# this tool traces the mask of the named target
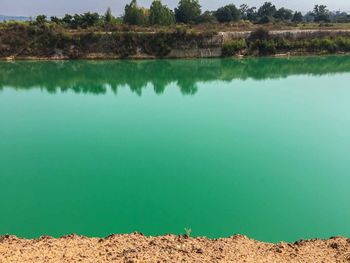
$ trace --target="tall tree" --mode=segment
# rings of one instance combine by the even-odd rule
[[[247,12],[249,8],[250,7],[246,4],[241,4],[239,8],[239,11],[242,19],[244,20],[248,20],[247,16]]]
[[[50,19],[50,21],[56,24],[62,24],[62,19],[61,19],[56,16],[51,16]]]
[[[41,25],[45,24],[47,22],[46,18],[47,19],[46,15],[38,15],[36,18],[36,24]]]
[[[282,8],[279,9],[275,12],[274,17],[279,20],[286,21],[288,21],[292,19],[293,15],[293,11],[282,7]]]
[[[273,18],[276,12],[277,11],[275,6],[270,2],[265,2],[258,10],[258,15],[260,24],[261,23],[268,23],[274,20]]]
[[[148,19],[146,10],[142,8],[138,7],[137,1],[136,0],[132,0],[131,3],[126,5],[125,8],[125,12],[123,17],[123,21],[125,24],[136,25],[145,25],[148,23]]]
[[[265,2],[258,10],[258,14],[260,18],[265,16],[270,17],[274,16],[276,12],[277,11],[275,6],[270,2]]]
[[[315,5],[314,9],[312,13],[314,17],[314,21],[317,22],[329,22],[330,20],[330,15],[329,11],[325,5]]]
[[[70,27],[72,26],[73,16],[69,14],[65,14],[65,15],[62,19],[62,21],[65,25]]]
[[[151,25],[170,25],[175,23],[175,18],[174,14],[167,6],[163,5],[162,4],[160,0],[154,0],[150,8],[149,17],[149,21]]]
[[[112,12],[110,6],[106,11],[105,15],[104,16],[104,21],[107,23],[111,23],[113,19],[113,17]]]
[[[256,7],[251,7],[246,10],[246,14],[247,20],[254,22],[256,22],[258,19],[258,15]]]
[[[180,0],[180,1],[177,8],[175,8],[175,17],[177,22],[182,23],[192,23],[196,21],[201,14],[201,7],[198,0]]]
[[[240,12],[233,3],[220,8],[215,12],[215,15],[218,21],[222,23],[229,22],[235,22],[239,20],[240,18]]]
[[[213,12],[207,11],[204,12],[204,13],[199,16],[196,20],[197,25],[198,24],[205,23],[213,23],[217,22],[217,21],[216,17],[215,17]]]
[[[303,22],[303,18],[304,19],[302,14],[303,13],[299,12],[296,11],[293,16],[292,18],[292,22],[296,23],[300,23]]]

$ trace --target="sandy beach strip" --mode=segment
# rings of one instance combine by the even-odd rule
[[[314,239],[310,240],[301,240],[294,243],[286,243],[282,242],[275,244],[256,241],[241,235],[236,235],[229,238],[211,239],[200,237],[195,238],[184,236],[169,235],[154,237],[147,237],[139,233],[122,235],[111,235],[105,238],[89,238],[72,234],[57,239],[46,236],[35,239],[23,239],[8,235],[0,237],[0,263],[31,262],[124,262],[130,263],[135,262],[236,262],[255,263],[274,262],[278,263],[291,262],[300,263],[304,262],[313,263],[350,262],[350,239],[341,237],[334,237],[327,240]]]

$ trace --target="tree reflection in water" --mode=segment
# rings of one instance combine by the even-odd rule
[[[149,84],[153,86],[155,93],[162,94],[170,83],[175,83],[183,94],[196,94],[198,82],[221,81],[229,82],[235,79],[244,80],[250,79],[259,80],[285,78],[292,75],[319,75],[350,72],[350,56],[328,56],[324,57],[269,58],[231,59],[179,60],[117,61],[50,61],[36,62],[32,61],[0,62],[0,89],[7,87],[18,89],[27,89],[40,88],[52,93],[58,92],[73,91],[77,93],[105,94],[109,88],[116,93],[120,87],[127,87],[136,94],[141,95],[144,88]]]

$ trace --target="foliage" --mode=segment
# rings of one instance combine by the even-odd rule
[[[350,52],[350,38],[343,37],[339,37],[337,38],[336,38],[335,42],[338,48],[339,49],[346,52]]]
[[[125,6],[125,14],[121,17],[114,17],[109,7],[104,15],[89,12],[82,14],[67,14],[62,18],[52,16],[48,22],[45,15],[40,15],[33,21],[27,22],[37,25],[46,26],[50,25],[61,26],[72,29],[86,29],[92,27],[99,27],[108,30],[113,30],[114,25],[121,24],[144,27],[151,25],[159,25],[168,26],[176,23],[195,24],[199,24],[203,23],[207,24],[228,23],[237,22],[241,19],[256,24],[271,24],[282,25],[282,23],[274,23],[276,22],[311,23],[315,22],[320,24],[320,26],[330,26],[329,22],[336,23],[346,23],[350,22],[350,14],[340,11],[330,12],[325,5],[315,5],[312,11],[307,12],[304,16],[301,12],[296,12],[282,7],[277,10],[275,6],[270,2],[266,2],[258,8],[243,3],[238,9],[234,4],[226,5],[217,9],[215,12],[207,11],[202,14],[199,0],[179,0],[178,6],[172,11],[159,0],[153,0],[150,9],[139,7],[136,0],[131,0],[131,2]],[[121,30],[131,30],[126,25]]]
[[[346,23],[350,22],[350,15],[349,15],[345,12],[337,11],[334,13],[330,13],[330,17],[331,21],[333,21],[337,23]]]
[[[48,17],[45,15],[38,15],[36,18],[36,24],[41,25],[45,24],[47,22],[46,18]]]
[[[259,22],[262,23],[268,23],[273,21],[273,18],[276,12],[277,11],[275,6],[270,2],[265,2],[258,10],[257,14],[259,18]]]
[[[244,20],[248,20],[254,22],[256,22],[258,20],[258,16],[257,12],[256,7],[249,7],[248,5],[244,4],[242,4],[239,9],[241,16],[242,19]]]
[[[241,51],[245,49],[245,43],[243,39],[237,39],[239,40],[234,40],[223,44],[222,51],[222,55],[226,57],[235,55]]]
[[[217,20],[213,13],[209,11],[205,11],[205,12],[198,17],[197,16],[196,23],[199,24],[205,24],[205,23],[207,24],[212,23],[212,24],[217,22]]]
[[[263,40],[267,40],[271,39],[271,37],[269,31],[261,27],[251,33],[248,39],[248,41]]]
[[[290,21],[292,19],[293,15],[293,11],[289,9],[283,8],[283,7],[279,9],[275,12],[274,17],[279,20],[284,21]]]
[[[114,17],[113,17],[112,13],[111,8],[108,8],[104,16],[104,19],[105,23],[110,23],[112,22]]]
[[[67,14],[61,19],[60,19],[56,17],[51,17],[51,21],[57,24],[61,24],[65,25],[65,26],[73,29],[82,28],[86,28],[98,25],[101,19],[100,15],[97,13],[86,12],[88,13],[80,14],[74,14],[74,16]]]
[[[236,22],[239,21],[240,17],[240,12],[233,3],[220,8],[215,12],[215,15],[218,21],[222,23],[232,22]]]
[[[190,237],[192,230],[189,228],[187,228],[183,229],[185,230],[185,237]]]
[[[151,6],[149,16],[149,21],[151,25],[170,25],[175,23],[175,18],[174,14],[169,8],[162,4],[160,0],[154,0]]]
[[[257,52],[258,55],[271,55],[276,53],[276,46],[274,41],[272,40],[257,40],[249,43],[249,51],[252,53]]]
[[[123,17],[123,21],[125,24],[134,25],[147,25],[148,23],[148,19],[147,12],[145,9],[138,7],[137,0],[132,0],[131,3],[126,5],[125,8],[125,12]]]
[[[181,23],[186,23],[184,24],[190,23],[194,23],[198,18],[201,14],[201,7],[198,0],[180,0],[177,8],[175,8],[175,14],[176,22]]]
[[[57,24],[62,24],[63,22],[61,21],[63,20],[55,16],[51,16],[50,19],[51,22]]]
[[[293,15],[292,19],[291,21],[295,23],[299,23],[303,22],[303,16],[301,12],[295,12]]]
[[[313,15],[315,23],[316,22],[330,22],[329,9],[328,11],[327,6],[323,5],[315,5],[312,15]]]

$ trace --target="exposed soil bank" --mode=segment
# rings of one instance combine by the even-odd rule
[[[72,32],[61,29],[45,27],[35,27],[19,25],[13,25],[0,30],[0,60],[29,59],[61,60],[68,59],[120,59],[124,58],[135,59],[166,58],[212,58],[235,55],[262,55],[283,54],[288,55],[336,53],[350,52],[350,30],[278,30],[270,31],[268,39],[258,34],[255,40],[247,39],[252,35],[252,31],[218,32],[191,32],[179,30],[172,32]],[[232,54],[222,51],[229,43]],[[243,40],[243,44],[239,47],[237,40]]]
[[[73,235],[65,236],[58,239],[43,237],[34,240],[20,239],[13,236],[6,236],[0,237],[0,263],[31,262],[147,262],[244,262],[248,263],[265,262],[299,262],[325,263],[332,262],[350,262],[350,239],[339,237],[323,240],[315,239],[298,241],[292,244],[286,243],[271,244],[255,241],[239,235],[228,238],[210,240],[206,238],[189,238],[182,236],[167,235],[156,237],[146,237],[141,234],[131,234],[127,235],[114,235],[104,238],[90,238]]]

